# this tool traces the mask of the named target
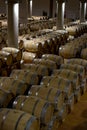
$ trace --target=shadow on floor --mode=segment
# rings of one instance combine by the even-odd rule
[[[87,130],[87,121],[81,123],[75,127],[72,128],[72,130]]]

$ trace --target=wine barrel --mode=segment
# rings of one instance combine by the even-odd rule
[[[23,40],[25,41],[21,40],[19,43],[19,47],[20,49],[24,48],[25,50],[30,52],[34,52],[34,53],[38,51],[39,53],[42,49],[42,44],[40,42],[36,42],[33,40]]]
[[[38,65],[34,64],[23,64],[21,67],[21,68],[26,70],[26,69],[36,73],[39,75],[44,76],[49,75],[49,73],[47,67],[43,65],[40,65],[36,64]]]
[[[59,56],[52,54],[44,54],[43,53],[42,58],[51,60],[55,62],[56,62],[57,66],[61,66],[59,65],[63,64],[63,58],[60,56]]]
[[[39,82],[39,80],[38,75],[33,72],[27,70],[23,70],[15,69],[11,72],[10,77],[12,77],[23,81],[29,85],[32,85],[40,83]]]
[[[48,68],[50,73],[51,73],[53,69],[57,69],[57,66],[55,62],[50,60],[41,59],[37,58],[38,59],[34,59],[33,62],[35,64],[43,65],[47,67]]]
[[[40,129],[41,130],[58,130],[58,128],[60,124],[58,117],[54,116],[53,116],[51,120],[48,124],[49,125],[44,126],[43,124]]]
[[[64,95],[65,100],[66,99],[71,95],[72,95],[73,91],[72,84],[69,80],[59,76],[44,76],[42,79],[40,84],[42,85],[46,85],[47,87],[51,87],[56,88],[60,90],[61,90]]]
[[[81,58],[87,60],[87,48],[83,48],[85,49],[82,49],[81,54]]]
[[[78,47],[77,48],[74,46],[70,45],[66,44],[68,45],[61,46],[59,49],[59,55],[63,57],[64,58],[73,58],[77,57],[78,54],[80,54],[80,51]]]
[[[28,93],[28,95],[36,96],[41,98],[45,100],[47,100],[53,104],[55,110],[60,110],[62,107],[64,102],[64,98],[62,92],[59,90],[55,88],[49,87],[51,88],[44,87],[40,87],[39,85],[36,87],[32,86]]]
[[[0,59],[2,60],[2,64],[5,66],[8,65],[8,66],[12,65],[13,61],[13,58],[11,54],[7,52],[3,51],[0,51]]]
[[[40,119],[40,123],[43,124],[48,124],[51,119],[53,115],[53,110],[52,105],[48,102],[39,98],[38,98],[31,96],[18,96],[13,103],[13,108],[25,111],[35,116]]]
[[[21,60],[22,58],[22,51],[16,48],[10,47],[6,47],[2,48],[2,51],[5,51],[12,54],[13,58],[13,61],[17,61],[17,62]]]
[[[73,86],[73,91],[74,89],[75,91],[76,87],[77,89],[80,84],[80,78],[79,74],[73,71],[66,69],[62,69],[56,70],[58,69],[54,70],[53,71],[53,75],[58,76],[62,76],[60,77],[66,78],[71,81]]]
[[[65,120],[67,116],[68,112],[68,108],[66,104],[67,103],[64,103],[60,111],[55,111],[54,113],[54,117],[55,115],[58,119],[59,121],[59,123],[63,123]]]
[[[63,69],[67,69],[77,72],[79,75],[80,73],[80,77],[81,83],[83,79],[84,81],[85,75],[85,70],[83,66],[75,64],[71,65],[72,64],[62,64],[60,68]]]
[[[0,87],[0,108],[3,107],[8,107],[9,104],[14,97],[14,95],[9,91],[7,91]]]
[[[29,114],[25,112],[17,110],[5,108],[1,108],[0,111],[0,129],[3,130],[10,130],[8,129],[15,130],[25,130],[23,129],[32,130],[39,130],[40,128],[39,122],[36,117]]]
[[[86,72],[87,75],[87,60],[78,58],[74,58],[70,59],[66,60],[68,61],[64,60],[67,61],[64,63],[73,64],[81,65],[85,68]]]
[[[36,53],[28,52],[24,51],[22,56],[22,60],[24,60],[24,63],[32,63],[35,57],[36,59],[37,57]]]
[[[45,85],[48,86],[48,85],[52,79],[54,77],[52,76],[44,76],[41,81],[40,83],[41,85]]]
[[[11,91],[9,92],[14,93],[12,94],[16,96],[19,95],[24,94],[27,90],[28,89],[28,85],[23,82],[23,81],[15,79],[16,78],[8,77],[0,77],[0,88],[1,88],[5,91]]]

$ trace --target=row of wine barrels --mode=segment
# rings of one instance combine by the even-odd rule
[[[13,58],[14,59],[12,60],[17,62],[21,60],[22,58],[22,54],[21,50],[17,49],[18,48],[9,47],[5,47],[1,50],[4,51],[5,51],[11,54],[12,54]]]
[[[67,27],[66,26],[66,30],[70,33],[68,34],[71,35],[75,37],[81,36],[83,33],[87,32],[87,25],[85,24],[78,24],[76,25],[71,26]]]
[[[52,105],[48,102],[39,98],[37,98],[33,96],[18,96],[13,103],[13,108],[17,109],[22,110],[36,116],[36,118],[37,116],[39,120],[40,118],[40,123],[44,124],[48,124],[50,121],[53,115],[53,110]]]
[[[0,129],[3,130],[7,130],[11,129],[12,130],[17,130],[15,129],[20,130],[20,129],[23,130],[25,129],[30,130],[39,130],[40,128],[39,121],[36,117],[31,115],[31,114],[21,111],[12,109],[5,108],[1,108],[0,111]]]
[[[59,55],[63,57],[64,58],[73,58],[78,57],[80,53],[80,49],[79,48],[72,45],[69,45],[68,44],[61,46],[59,49]]]
[[[40,76],[45,76],[49,75],[49,72],[46,66],[37,64],[38,65],[34,64],[25,64],[25,63],[21,65],[21,69],[29,70],[36,73]]]
[[[49,59],[55,62],[56,62],[57,66],[61,66],[59,65],[63,64],[63,62],[64,62],[62,57],[60,56],[59,56],[52,54],[44,54],[43,53],[42,58],[47,59]]]
[[[77,58],[73,58],[71,59],[66,60],[65,58],[64,63],[72,64],[76,64],[81,65],[85,68],[83,69],[86,69],[86,75],[87,73],[87,61],[85,59]]]
[[[12,77],[16,79],[21,80],[28,84],[29,85],[35,85],[39,83],[39,78],[37,74],[33,72],[26,70],[19,69],[15,69],[11,72],[10,77]]]
[[[0,87],[0,108],[4,107],[8,107],[11,101],[14,99],[14,95],[9,91],[5,90],[4,89]]]
[[[59,55],[65,58],[74,58],[79,57],[79,58],[86,54],[85,50],[86,50],[87,44],[87,40],[86,36],[87,38],[87,33],[81,36],[82,37],[77,38],[72,41],[68,42],[66,45],[64,45],[59,48]]]
[[[33,19],[34,20],[29,20],[29,23],[28,21],[27,25],[20,24],[19,29],[19,35],[23,35],[33,32],[39,31],[43,29],[45,29],[52,28],[56,23],[57,22],[46,20],[42,20],[38,21]]]
[[[81,95],[84,94],[87,89],[87,75],[86,77],[87,73],[87,61],[83,59],[77,58],[72,58],[74,59],[65,60],[67,59],[64,60],[65,64],[73,65],[77,65],[78,68],[79,64],[81,66],[84,68],[85,72],[84,78],[82,79],[80,75],[81,84],[80,87]],[[75,70],[76,72],[78,71],[76,70]]]
[[[61,69],[57,70],[58,69],[54,70],[53,71],[53,75],[56,76],[58,75],[64,78],[66,78],[72,82],[73,88],[74,89],[76,89],[80,84],[80,78],[79,74],[73,71],[66,69]]]
[[[86,76],[86,73],[84,67],[80,65],[75,64],[71,65],[73,64],[62,64],[60,68],[63,69],[67,69],[77,72],[79,75],[80,73],[81,78],[80,76],[81,83],[82,81],[82,79],[83,81]]]
[[[42,79],[40,84],[43,85],[47,86],[49,89],[51,87],[61,90],[64,96],[64,98],[65,100],[72,95],[73,91],[72,84],[68,79],[63,78],[59,76],[44,76]]]
[[[9,91],[10,92],[15,96],[22,94],[24,94],[28,88],[27,83],[26,85],[23,81],[15,79],[16,78],[8,77],[0,77],[0,88],[4,90],[5,91]]]
[[[33,85],[30,90],[29,89],[28,95],[36,96],[45,100],[47,100],[51,103],[53,104],[55,110],[60,110],[62,107],[64,102],[64,98],[62,92],[56,88],[50,87],[51,88],[47,88],[45,85],[44,87],[40,87],[40,85],[37,86]]]
[[[54,69],[57,69],[57,66],[55,62],[51,60],[45,59],[47,60],[40,58],[35,58],[33,61],[34,64],[37,64],[46,66],[49,70],[50,72]]]
[[[63,44],[66,38],[67,40],[67,36],[68,37],[66,32],[60,33],[61,32],[51,31],[50,32],[43,36],[39,36],[32,39],[30,38],[27,37],[29,36],[25,36],[19,40],[19,47],[20,49],[24,49],[25,51],[37,53],[37,54],[40,53],[42,54],[47,53],[51,53],[55,54],[57,53],[58,55],[59,44],[61,45],[62,42]]]

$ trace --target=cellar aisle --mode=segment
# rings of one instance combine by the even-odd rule
[[[79,102],[75,104],[74,109],[66,118],[62,125],[57,129],[60,130],[87,130],[87,92],[82,96],[81,97],[81,98]]]

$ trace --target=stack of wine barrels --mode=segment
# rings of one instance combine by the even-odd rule
[[[1,76],[9,76],[9,75],[14,68],[20,68],[20,62],[22,58],[22,54],[21,50],[17,49],[18,48],[7,47],[3,47],[1,51],[0,52],[0,65],[1,63],[0,68],[1,68],[0,73]]]
[[[13,108],[25,111],[25,112],[30,113],[30,114],[35,116],[40,120],[40,124],[46,125],[47,124],[48,124],[51,119],[53,115],[53,110],[52,105],[48,102],[44,100],[37,97],[31,96],[18,96],[13,103]]]
[[[67,110],[66,114],[64,109],[65,109],[62,105],[62,109],[64,113],[61,114],[61,117],[64,121],[65,117],[65,114],[66,116],[68,112],[69,114],[70,110],[71,112],[74,106],[74,97],[72,83],[68,80],[70,79],[67,79],[63,77],[62,78],[59,74],[59,76],[44,76],[42,80],[41,81],[41,85],[44,85],[48,87],[49,88],[53,87],[54,88],[61,90],[63,95],[64,100],[64,104],[66,104]],[[54,113],[59,114],[59,112],[62,110],[58,111],[58,113],[54,112]]]
[[[41,57],[44,53],[49,54],[57,54],[58,56],[59,52],[59,48],[61,44],[65,44],[67,40],[68,36],[68,35],[67,31],[50,31],[48,30],[46,31],[50,33],[46,33],[48,34],[42,36],[40,35],[35,38],[31,39],[30,36],[28,39],[28,36],[25,36],[22,40],[20,37],[19,44],[19,49],[22,49],[23,50],[23,54],[22,59],[23,59],[25,63],[32,63],[33,59],[37,58],[41,58]]]
[[[78,37],[87,32],[87,25],[85,24],[78,24],[76,25],[71,26],[67,27],[66,26],[66,30],[70,33],[68,34],[71,35],[75,37],[75,38]]]
[[[85,59],[86,55],[87,42],[87,38],[85,37],[87,37],[87,33],[86,33],[80,37],[75,39],[75,40],[69,42],[65,45],[61,46],[59,49],[59,55],[62,56],[62,57],[67,59],[72,58],[81,58]]]
[[[74,58],[75,56],[80,57],[81,50],[87,47],[86,43],[87,39],[85,34],[76,40],[76,39],[65,45],[66,46],[66,52],[63,48],[63,53],[59,52],[59,46],[64,47],[63,45],[66,43],[68,36],[68,32],[63,30],[53,31],[50,29],[44,31],[33,34],[33,32],[31,36],[27,35],[22,37],[23,38],[19,43],[19,49],[10,47],[3,47],[0,52],[0,69],[1,67],[0,75],[1,73],[0,82],[0,129],[3,130],[10,130],[8,129],[15,130],[25,130],[23,129],[30,130],[58,130],[59,125],[64,121],[69,113],[73,110],[75,102],[76,104],[80,100],[80,96],[87,91],[87,61],[79,58]],[[37,19],[36,21],[31,21],[31,23],[27,25],[29,29],[28,31],[35,31],[39,30],[43,28],[51,28],[55,24],[55,20],[53,21],[41,20],[40,23]],[[75,37],[79,36],[81,31],[85,32],[84,25],[76,27],[76,24],[75,29],[78,28],[75,33]],[[25,27],[24,33],[26,33],[27,28]],[[63,58],[73,58],[68,60]],[[84,42],[81,42],[81,37]],[[23,60],[22,64],[19,63]],[[72,48],[71,44],[74,44]],[[67,46],[69,46],[69,49],[67,49]],[[8,123],[12,121],[12,123]]]
[[[84,76],[81,76],[84,78],[79,78],[82,80],[80,88],[81,88],[81,93],[85,93],[83,92],[87,91],[87,78],[86,80],[87,76],[86,77],[87,73],[87,61],[83,59],[73,58],[71,59],[65,60],[64,62],[71,65],[69,66],[72,66],[73,65],[78,67],[75,67],[75,71],[79,73],[81,73],[83,74],[79,74]],[[80,67],[82,69],[79,69],[79,65]],[[84,72],[85,73],[83,73],[83,72]]]
[[[4,91],[8,91],[9,94],[10,92],[15,96],[22,94],[25,94],[26,90],[28,90],[29,86],[24,82],[21,80],[16,79],[11,77],[1,77],[0,80],[0,89]],[[20,86],[21,86],[21,87],[20,88]]]
[[[14,117],[14,113],[18,114],[17,115],[14,119],[14,124],[8,126],[12,129],[16,128],[19,130],[20,128],[24,130],[24,128],[36,130],[57,130],[60,124],[61,123],[65,120],[68,114],[69,113],[73,110],[74,106],[74,104],[80,100],[80,96],[86,92],[87,88],[87,81],[86,77],[87,71],[87,61],[82,59],[70,59],[65,61],[62,57],[57,55],[51,54],[43,54],[40,58],[36,58],[32,61],[32,65],[31,63],[24,63],[22,64],[20,69],[13,69],[10,74],[9,77],[1,77],[0,80],[0,102],[1,106],[0,128],[6,130],[7,130],[5,126],[3,125],[2,124],[5,123],[7,127],[8,121],[10,121],[10,117]],[[10,51],[11,57],[12,55],[12,60],[13,64],[17,59],[13,53],[13,51]],[[21,126],[21,121],[23,121],[25,125]],[[7,51],[6,48],[3,48],[3,51]],[[4,118],[5,115],[5,119],[2,123],[2,119]],[[7,61],[8,65],[11,63]],[[5,61],[4,64],[6,64]]]

